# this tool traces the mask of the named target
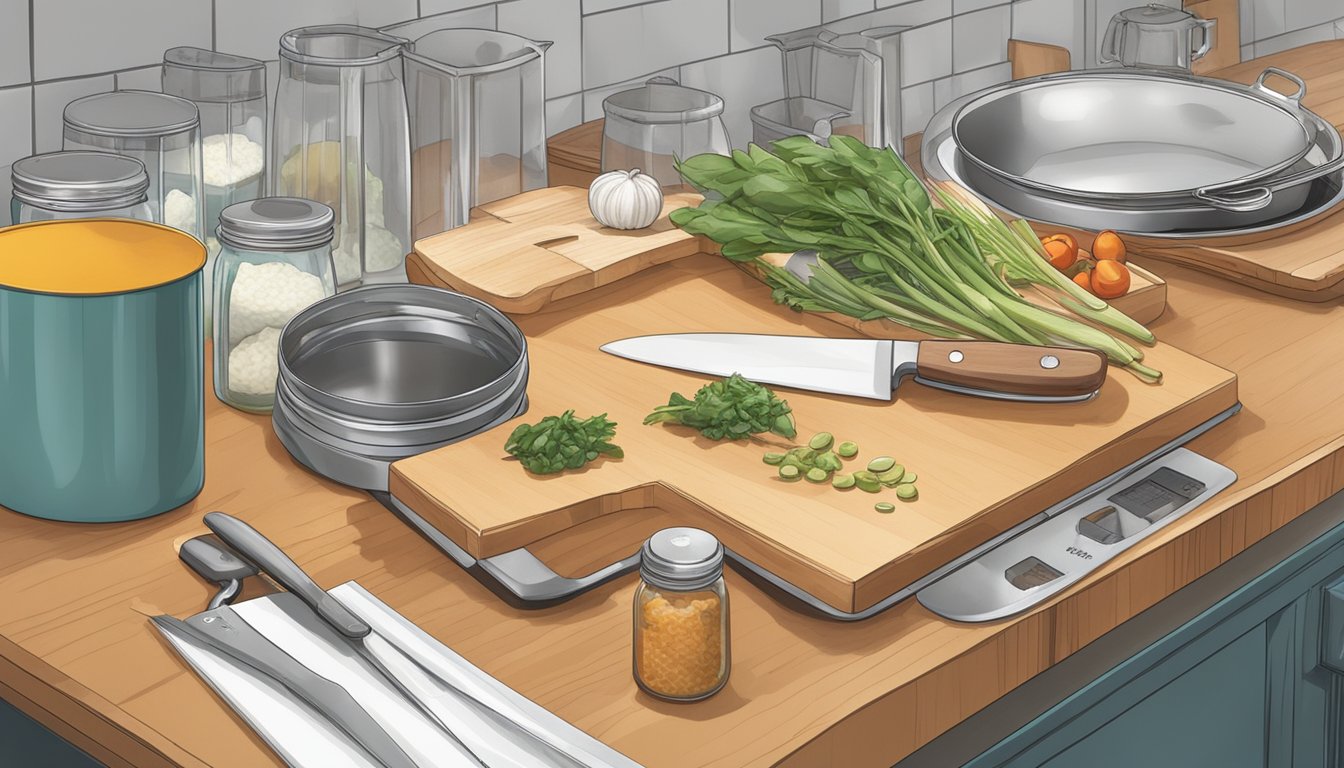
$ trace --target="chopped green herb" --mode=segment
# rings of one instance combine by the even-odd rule
[[[786,457],[785,454],[774,452],[764,454],[763,458],[763,462],[769,465],[780,465]]]
[[[677,392],[672,394],[667,405],[658,407],[644,419],[644,424],[670,423],[694,427],[704,436],[713,440],[744,439],[752,435],[769,432],[788,438],[796,437],[796,429],[791,411],[786,401],[777,397],[768,389],[734,374],[726,379],[709,383],[696,392],[695,399],[688,399]]]
[[[817,451],[824,451],[830,448],[833,442],[833,437],[831,433],[827,432],[822,432],[813,436],[809,442],[808,447]]]
[[[829,477],[830,473],[823,469],[814,467],[806,472],[806,479],[811,482],[819,484],[825,482]]]
[[[802,472],[797,466],[789,465],[784,465],[779,468],[778,473],[781,478],[785,480],[797,480],[800,476]]]
[[[895,506],[889,502],[879,502],[874,505],[875,511],[882,513],[890,513],[895,510]]]
[[[836,453],[842,458],[849,459],[857,455],[859,448],[857,444],[850,441],[846,441],[841,443],[836,449]]]
[[[527,470],[535,474],[554,474],[569,469],[577,469],[603,455],[615,458],[623,458],[623,450],[609,441],[614,437],[616,424],[606,419],[606,413],[585,419],[576,418],[572,409],[559,416],[547,416],[534,425],[520,424],[510,435],[504,447],[505,451],[518,459]]]
[[[842,490],[853,488],[856,482],[853,474],[843,474],[837,473],[832,478],[831,483],[834,488]]]

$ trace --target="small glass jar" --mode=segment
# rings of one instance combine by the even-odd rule
[[[713,695],[727,683],[731,664],[728,596],[722,576],[724,549],[714,536],[699,529],[679,527],[661,530],[648,539],[641,551],[641,581],[634,594],[633,672],[637,685],[652,696],[673,701],[697,701]]]
[[[147,202],[148,177],[144,165],[133,158],[98,152],[62,151],[26,157],[13,164],[11,174],[13,190],[12,221],[17,224],[53,220],[95,218],[125,218],[152,222],[153,216]]]
[[[327,205],[299,198],[263,198],[231,205],[223,210],[217,232],[221,245],[214,276],[215,299],[213,374],[215,394],[222,402],[244,411],[269,413],[274,405],[280,334],[287,322],[306,307],[336,293],[331,244],[334,234],[334,213]]]

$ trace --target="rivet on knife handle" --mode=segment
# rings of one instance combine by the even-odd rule
[[[268,539],[245,522],[221,512],[209,512],[204,517],[204,522],[219,538],[266,573],[287,590],[297,596],[342,634],[351,638],[361,638],[369,634],[371,629],[314,582],[304,571]]]
[[[1093,350],[1012,344],[996,342],[955,340],[932,340],[919,343],[916,375],[924,384],[1028,398],[1057,399],[1083,399],[1099,390],[1106,378],[1107,364],[1105,356]]]

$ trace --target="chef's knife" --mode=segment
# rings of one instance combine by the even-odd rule
[[[350,645],[409,700],[467,749],[462,737],[444,719],[445,706],[433,699],[433,694],[413,679],[403,680],[396,668],[409,661],[401,651],[380,636],[319,586],[277,546],[245,522],[221,512],[209,512],[204,517],[204,522],[220,539],[290,592],[298,597],[321,618],[351,641]],[[517,731],[579,765],[588,764],[581,753],[577,753],[562,739],[549,732],[506,717],[470,692],[448,680],[441,681],[480,708],[508,721]],[[474,742],[478,734],[466,733],[465,738]]]
[[[316,710],[345,732],[387,768],[419,768],[416,764],[378,723],[356,701],[342,686],[308,669],[254,629],[230,607],[226,605],[196,615],[184,621],[165,615],[150,617],[164,635],[184,637],[218,651],[276,681]]]
[[[910,375],[919,383],[953,392],[990,398],[1034,402],[1078,402],[1093,398],[1106,378],[1106,357],[1092,350],[961,340],[900,341],[869,339],[842,339],[727,333],[690,333],[641,336],[612,342],[600,347],[604,352],[635,361],[718,376],[738,374],[754,382],[843,395],[889,400],[895,387]]]

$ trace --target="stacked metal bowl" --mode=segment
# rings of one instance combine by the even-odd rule
[[[294,457],[314,471],[350,486],[386,492],[390,463],[469,437],[524,412],[528,371],[526,341],[520,329],[501,312],[480,301],[451,291],[416,285],[384,285],[348,291],[316,303],[292,319],[281,333],[274,425],[277,436]]]
[[[932,177],[958,181],[1010,213],[1046,222],[1097,230],[1110,229],[1160,236],[1222,235],[1282,226],[1327,209],[1340,201],[1344,163],[1344,145],[1336,128],[1300,104],[1306,85],[1293,74],[1270,67],[1251,85],[1164,71],[1110,70],[1068,72],[1007,83],[959,99],[935,115],[924,135],[923,166]],[[1297,92],[1285,96],[1265,84],[1271,75],[1292,81]]]

